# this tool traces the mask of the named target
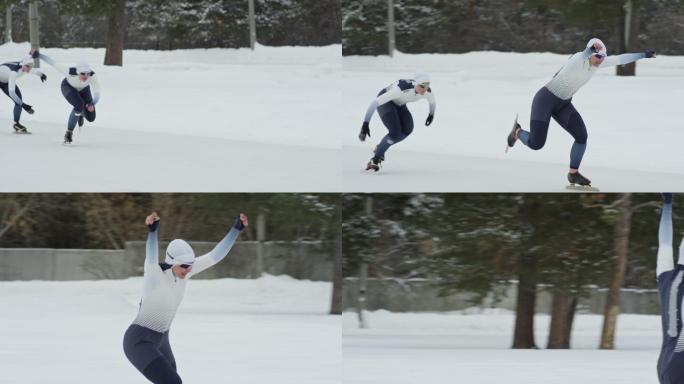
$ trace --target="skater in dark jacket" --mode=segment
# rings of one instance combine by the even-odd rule
[[[428,126],[432,123],[436,106],[435,98],[430,86],[430,80],[428,75],[423,73],[416,73],[412,79],[402,79],[381,90],[369,106],[366,113],[359,137],[360,141],[365,141],[366,137],[370,137],[369,123],[376,108],[382,121],[388,130],[388,133],[375,148],[374,155],[367,165],[366,170],[379,171],[385,153],[389,147],[403,140],[413,132],[413,118],[405,104],[423,99],[428,99],[430,110],[424,125]]]
[[[600,39],[593,38],[588,43],[584,51],[576,53],[570,57],[566,64],[559,70],[549,82],[536,93],[532,102],[529,131],[523,130],[516,121],[507,139],[508,148],[513,147],[517,139],[533,150],[539,150],[544,146],[551,117],[575,139],[571,149],[568,181],[574,185],[589,186],[592,182],[578,172],[586,147],[588,135],[583,119],[572,103],[573,96],[580,88],[590,80],[598,69],[627,64],[643,58],[656,58],[655,52],[651,51],[640,53],[630,53],[613,56],[607,56],[607,48]]]
[[[183,382],[177,372],[177,365],[169,341],[169,330],[178,308],[183,298],[188,279],[221,261],[228,254],[242,230],[248,225],[247,215],[240,214],[227,234],[208,254],[197,257],[188,243],[179,239],[171,241],[167,247],[163,264],[159,263],[157,232],[160,218],[155,211],[146,218],[145,222],[149,229],[144,267],[143,292],[138,314],[124,335],[123,346],[126,357],[147,379],[156,384],[179,384]]]
[[[78,122],[79,127],[84,124],[84,119],[90,122],[94,121],[96,117],[96,112],[95,107],[100,98],[100,88],[97,76],[87,63],[82,62],[73,67],[65,67],[57,63],[51,58],[35,50],[31,50],[32,57],[38,57],[53,67],[65,76],[61,84],[61,92],[69,104],[73,107],[68,119],[67,130],[64,137],[64,142],[68,144],[73,141],[73,132]]]
[[[660,302],[662,331],[663,335],[661,350],[657,365],[658,378],[661,384],[684,384],[684,336],[682,332],[682,301],[684,297],[684,238],[680,245],[678,263],[674,265],[673,256],[672,198],[672,194],[663,194],[664,200],[659,228],[659,243],[657,255],[657,266],[656,270],[658,291]]]

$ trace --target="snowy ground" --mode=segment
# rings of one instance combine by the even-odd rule
[[[340,317],[327,315],[332,284],[296,280],[286,277],[266,276],[257,280],[220,279],[191,281],[172,327],[171,343],[184,383],[216,383],[311,384],[340,382],[341,352]],[[133,278],[125,280],[59,282],[0,282],[0,325],[2,383],[143,383],[147,382],[124,357],[121,338],[136,313],[142,286],[142,278]]]
[[[392,313],[385,311],[368,312],[369,329],[359,330],[356,313],[346,312],[343,317],[343,375],[345,384],[376,383],[410,384],[419,383],[444,384],[450,383],[505,384],[563,384],[592,383],[657,384],[656,365],[661,340],[659,316],[621,315],[618,320],[616,350],[596,350],[603,318],[597,315],[578,315],[575,320],[570,350],[510,350],[514,319],[513,314],[507,311],[493,310],[478,314],[462,312],[442,313]],[[545,346],[549,321],[549,315],[537,315],[535,325],[536,343]]]
[[[528,128],[531,101],[536,91],[546,83],[563,64],[569,56],[547,53],[524,54],[493,52],[474,52],[465,54],[436,54],[408,55],[399,53],[394,57],[343,57],[342,80],[344,106],[340,123],[343,140],[343,183],[345,191],[531,191],[535,192],[564,191],[571,138],[556,122],[551,123],[546,147],[534,152],[518,143],[508,154],[504,153],[506,137],[517,112],[524,128]],[[582,115],[589,132],[588,147],[581,170],[603,191],[654,191],[684,188],[684,154],[679,144],[684,138],[684,130],[679,123],[679,102],[684,94],[684,57],[659,57],[638,62],[636,78],[614,77],[614,69],[603,69],[577,93],[573,103]],[[371,122],[371,140],[360,144],[357,136],[367,105],[380,89],[399,78],[409,77],[417,69],[429,72],[438,104],[434,122],[429,128],[423,125],[429,109],[426,102],[408,105],[414,116],[415,129],[413,135],[388,151],[384,169],[373,178],[362,171],[374,147],[386,131],[376,113]]]
[[[33,105],[36,111],[34,115],[22,114],[22,122],[35,132],[28,137],[11,134],[11,99],[0,102],[0,128],[0,152],[0,191],[235,191],[340,191],[340,138],[330,126],[330,116],[339,115],[341,91],[329,85],[339,82],[341,46],[324,47],[259,47],[253,52],[248,49],[224,49],[161,51],[124,51],[124,67],[107,67],[102,65],[104,49],[46,49],[42,50],[61,64],[72,65],[81,60],[89,61],[100,78],[102,97],[97,107],[97,120],[76,135],[74,148],[65,148],[61,142],[70,108],[58,90],[63,76],[45,63],[41,69],[48,75],[48,81],[43,85],[37,77],[25,76],[17,82],[27,103]],[[0,56],[6,61],[16,60],[28,51],[28,44],[0,45]]]

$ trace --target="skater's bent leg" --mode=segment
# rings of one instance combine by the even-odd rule
[[[143,373],[144,376],[153,383],[158,384],[182,384],[182,380],[173,367],[169,363],[166,358],[160,356],[149,364],[145,369]]]
[[[388,149],[391,146],[402,140],[405,136],[402,132],[402,125],[400,120],[398,107],[391,102],[389,102],[378,107],[378,111],[382,121],[388,130],[388,134],[381,140],[376,149],[375,153],[375,157],[381,158]]]
[[[530,120],[530,132],[521,129],[518,134],[521,142],[522,142],[530,148],[534,150],[539,150],[544,146],[548,133],[549,121]]]
[[[414,128],[414,124],[412,116],[406,105],[399,108],[399,116],[401,124],[401,133],[403,134],[404,138],[411,134]]]
[[[672,204],[671,195],[666,194],[661,213],[658,236],[659,240],[659,243],[657,255],[657,264],[656,275],[659,276],[664,272],[670,271],[674,268],[673,257],[673,245],[672,210]],[[680,262],[682,261],[680,247]]]
[[[68,103],[72,105],[77,114],[81,114],[83,112],[85,103],[81,95],[76,89],[71,86],[64,80],[61,86],[61,91]]]
[[[79,92],[79,95],[83,101],[84,106],[85,105],[90,104],[92,105],[93,99],[92,100],[92,95],[90,91],[90,87],[89,86]],[[90,122],[94,121],[96,116],[95,111],[93,105],[93,112],[91,112],[86,109],[84,111],[84,116],[86,120]]]
[[[87,110],[84,111],[84,116],[87,121],[92,122],[94,121],[96,117],[96,112],[94,108],[92,112],[91,112]]]
[[[168,334],[166,334],[159,348],[159,351],[165,356],[167,360],[174,370],[175,371],[177,371],[177,368],[175,358],[172,351],[169,341]]]
[[[18,123],[20,119],[22,111],[22,109],[21,105],[15,103],[13,111],[14,118],[14,122]],[[18,87],[15,87],[15,92],[17,96],[21,99],[22,99],[22,95]]]
[[[387,150],[393,145],[403,140],[407,136],[403,135],[399,135],[396,139],[392,138],[390,133],[383,138],[377,146],[375,152],[375,157],[382,158]]]
[[[586,127],[580,114],[571,103],[570,103],[552,115],[553,117],[575,140],[571,149],[570,158],[570,166],[571,170],[578,170],[585,152],[588,136]]]
[[[73,131],[81,114],[82,113],[77,113],[76,110],[72,110],[69,116],[68,123],[68,130]]]

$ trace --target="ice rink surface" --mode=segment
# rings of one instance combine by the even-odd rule
[[[340,382],[341,350],[340,317],[328,315],[331,291],[331,283],[300,281],[284,276],[265,276],[255,280],[223,279],[190,281],[184,298],[171,328],[171,343],[182,380],[189,383],[326,384]],[[128,362],[123,352],[122,341],[124,332],[136,315],[142,289],[142,277],[123,280],[58,282],[34,281],[0,282],[0,341],[0,363],[3,372],[0,382],[9,384],[76,383],[145,383],[149,382]]]

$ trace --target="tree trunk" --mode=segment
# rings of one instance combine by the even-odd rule
[[[548,343],[547,344],[548,349],[570,349],[570,338],[577,300],[576,298],[562,293],[553,293],[551,313],[551,320]]]
[[[122,56],[123,56],[125,21],[125,14],[126,0],[114,0],[114,3],[111,8],[108,17],[108,27],[105,58],[104,65],[109,65],[122,66],[123,62]]]
[[[333,287],[331,307],[330,314],[335,314],[337,315],[342,314],[342,295],[343,291],[342,266],[342,234],[341,230],[342,226],[342,217],[341,213],[342,205],[342,201],[340,198],[338,210],[338,228],[341,228],[337,232],[335,248],[335,252],[333,273]]]
[[[519,261],[521,266],[519,270],[516,306],[516,315],[514,337],[512,348],[517,349],[537,349],[534,340],[534,320],[536,297],[536,259],[532,256],[522,256]]]
[[[600,349],[614,349],[614,339],[617,319],[620,309],[620,291],[624,283],[627,261],[630,230],[631,228],[631,218],[633,211],[631,204],[631,194],[627,193],[621,195],[619,202],[620,216],[614,227],[615,269],[611,279],[604,312],[604,322],[601,336]]]
[[[639,33],[640,15],[640,8],[637,0],[625,0],[623,4],[623,16],[620,25],[620,53],[627,53],[635,51],[637,44],[637,38]],[[619,76],[636,76],[636,62],[635,62],[624,65],[618,65],[616,68],[616,74]]]

